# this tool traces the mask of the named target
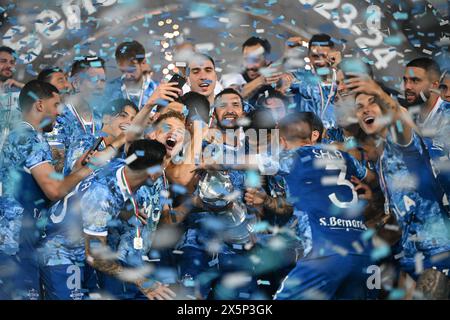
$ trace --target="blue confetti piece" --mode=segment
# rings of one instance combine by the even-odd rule
[[[385,37],[383,41],[385,44],[393,46],[397,46],[401,45],[403,41],[401,36],[388,36],[390,37]]]
[[[173,184],[172,187],[173,192],[180,194],[184,194],[188,191],[187,190],[184,186],[177,184]]]
[[[30,91],[26,94],[29,96],[35,101],[38,101],[39,99],[39,98],[34,92]]]
[[[155,174],[161,172],[162,170],[161,171],[161,166],[157,165],[155,166],[153,166],[147,169],[147,173],[151,174]]]
[[[400,300],[404,298],[406,294],[405,290],[401,289],[393,289],[389,294],[388,299],[391,300]]]
[[[170,103],[166,100],[162,99],[158,99],[156,102],[157,105],[161,105],[161,106],[165,107]]]
[[[361,236],[361,238],[363,241],[367,241],[372,238],[372,236],[375,234],[375,230],[373,229],[369,229],[365,231],[364,232]]]
[[[330,69],[326,67],[322,67],[324,68],[319,68],[316,70],[318,75],[320,75],[321,76],[330,74]]]
[[[261,185],[260,177],[258,173],[255,171],[247,171],[246,173],[245,186],[251,188],[259,188]]]
[[[254,232],[263,232],[269,229],[269,223],[266,221],[261,221],[254,225]]]
[[[275,25],[279,24],[283,21],[285,17],[282,15],[272,20],[272,23]]]
[[[371,259],[374,261],[376,261],[383,258],[388,256],[391,252],[391,250],[389,246],[387,245],[383,245],[381,246],[376,248],[372,250],[371,255]]]
[[[64,180],[64,175],[60,173],[56,172],[52,172],[49,176],[50,179],[51,177],[51,179],[60,181]]]
[[[138,157],[143,157],[145,153],[143,150],[136,150],[135,152]]]
[[[43,128],[47,126],[52,123],[52,120],[49,118],[44,118],[41,122],[39,126],[39,128]]]

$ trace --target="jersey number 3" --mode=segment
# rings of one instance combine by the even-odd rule
[[[324,169],[329,170],[340,170],[339,176],[338,177],[336,183],[339,186],[345,186],[349,187],[352,193],[352,197],[351,201],[347,202],[345,202],[341,201],[337,198],[336,193],[333,193],[328,196],[332,203],[339,208],[348,208],[357,204],[358,198],[357,194],[352,183],[344,177],[346,177],[347,166],[345,165],[341,165],[337,166],[333,164],[327,164],[326,168]]]

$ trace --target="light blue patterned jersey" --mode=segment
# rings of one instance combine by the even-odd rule
[[[151,186],[143,186],[136,192],[135,197],[140,210],[148,214],[149,218],[145,227],[134,215],[126,221],[120,218],[120,212],[132,210],[130,196],[122,179],[121,175],[125,164],[120,160],[115,160],[106,166],[97,170],[78,184],[76,188],[62,200],[53,205],[49,211],[49,223],[47,229],[47,236],[40,252],[43,265],[60,265],[84,262],[85,256],[83,232],[93,235],[107,236],[107,240],[112,250],[116,251],[118,259],[130,265],[136,265],[142,262],[142,256],[147,254],[151,245],[151,238],[158,222],[160,214],[159,199],[160,182],[156,182]],[[144,247],[142,251],[133,249],[133,239],[136,235],[136,226],[141,227]]]
[[[41,134],[34,130],[32,126],[26,122],[22,122],[10,133],[2,151],[0,159],[1,164],[0,173],[4,199],[0,210],[2,215],[1,219],[3,223],[8,225],[10,229],[4,231],[9,234],[3,239],[8,241],[5,247],[20,249],[24,253],[30,251],[34,251],[34,247],[42,235],[42,229],[37,226],[38,220],[46,209],[50,202],[41,189],[31,173],[32,169],[44,163],[51,162],[52,158],[50,147]],[[10,253],[14,253],[13,249]]]
[[[377,171],[380,178],[380,183],[391,210],[395,215],[403,233],[401,242],[403,249],[404,257],[400,260],[404,264],[414,264],[414,255],[420,252],[426,257],[450,250],[450,237],[448,213],[443,206],[443,199],[444,193],[437,182],[432,170],[429,157],[419,136],[414,132],[411,142],[405,146],[401,146],[393,141],[392,136],[388,134],[384,147],[384,151],[377,164]]]
[[[21,114],[20,110],[18,106],[18,100],[20,89],[16,87],[12,87],[10,88],[0,88],[0,151],[2,148],[2,146],[10,131],[21,119]]]
[[[147,102],[151,95],[152,95],[158,84],[149,77],[143,79],[146,81],[143,84],[144,90],[139,90],[137,95],[132,94],[126,87],[121,76],[109,82],[106,88],[106,97],[111,101],[118,99],[127,99],[132,101],[140,110]]]
[[[300,83],[292,85],[292,91],[294,94],[294,102],[296,106],[294,110],[302,112],[307,111],[313,112],[320,117],[326,129],[333,127],[337,127],[334,109],[334,100],[336,92],[336,85],[326,84],[321,81],[319,77],[311,72],[298,72],[293,74],[300,80]]]
[[[424,134],[428,136],[428,132],[430,133],[428,137],[432,138],[434,144],[442,147],[449,152],[450,150],[450,142],[448,138],[450,135],[450,103],[442,100],[443,99],[439,98],[435,107],[436,109],[431,111],[429,116],[427,118],[423,123],[419,123],[419,125]]]
[[[103,132],[99,132],[94,135],[90,133],[86,133],[82,134],[79,138],[71,143],[66,151],[65,155],[64,164],[63,174],[66,176],[70,174],[76,161],[88,150],[93,146],[95,142],[98,137],[107,135]],[[105,148],[104,142],[99,146],[98,151],[103,151]]]
[[[71,144],[79,140],[84,135],[88,134],[95,135],[95,133],[100,131],[102,127],[102,117],[96,112],[94,112],[94,116],[93,123],[89,124],[82,124],[76,115],[72,110],[72,106],[70,104],[66,104],[60,116],[57,117],[53,131],[45,135],[51,146],[52,145],[62,145],[66,151],[69,149]]]

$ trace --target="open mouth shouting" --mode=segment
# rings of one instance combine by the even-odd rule
[[[165,142],[165,146],[168,153],[172,153],[172,152],[176,146],[178,142],[175,136],[173,135],[169,135],[166,140]]]
[[[202,92],[207,92],[209,91],[212,84],[212,80],[202,80],[200,84],[199,83],[199,87],[201,91]]]
[[[363,119],[363,120],[365,124],[369,126],[373,124],[374,124],[375,120],[375,117],[372,116],[368,116]]]

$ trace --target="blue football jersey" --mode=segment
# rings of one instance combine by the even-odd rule
[[[36,244],[42,235],[44,224],[38,223],[45,212],[50,202],[41,189],[31,173],[32,169],[44,163],[52,163],[52,158],[50,147],[44,137],[33,128],[29,123],[21,122],[9,135],[2,151],[1,159],[2,165],[0,172],[3,191],[4,195],[10,198],[9,204],[13,201],[15,205],[11,208],[5,208],[4,213],[8,215],[7,219],[14,231],[10,230],[15,233],[20,229],[20,235],[14,234],[10,234],[9,239],[16,239],[19,241],[20,251],[25,250],[24,254],[29,251],[33,252]],[[17,222],[13,216],[11,216],[17,214]],[[21,229],[17,226],[21,224]]]
[[[138,94],[134,94],[128,89],[123,81],[122,76],[109,82],[106,88],[107,96],[110,101],[117,99],[127,99],[132,101],[140,110],[147,102],[151,95],[152,95],[158,84],[149,77],[144,77],[143,87],[135,92]]]
[[[380,178],[380,184],[387,200],[387,204],[396,217],[403,233],[401,242],[404,256],[400,261],[406,264],[410,263],[414,264],[414,255],[420,252],[427,257],[450,250],[450,237],[448,213],[443,204],[444,193],[442,188],[440,187],[431,167],[430,159],[424,147],[425,145],[417,134],[413,133],[411,142],[407,146],[402,146],[396,143],[389,133],[384,146],[384,151],[377,164],[377,171]]]
[[[294,214],[298,219],[297,232],[299,232],[299,238],[305,241],[305,251],[309,252],[306,258],[316,258],[322,256],[338,254],[368,254],[370,245],[362,241],[361,237],[366,228],[363,217],[361,204],[350,180],[351,175],[363,180],[367,173],[367,169],[347,153],[335,150],[329,150],[319,146],[306,146],[289,151],[290,157],[283,158],[289,161],[284,170],[288,194],[288,201],[294,205]]]
[[[44,265],[59,265],[84,262],[85,257],[83,232],[93,235],[106,236],[111,249],[117,252],[119,259],[124,262],[135,265],[142,261],[142,256],[147,254],[151,245],[151,237],[155,229],[160,216],[159,199],[160,194],[153,194],[159,191],[160,182],[156,182],[151,186],[142,186],[136,191],[134,196],[139,206],[139,210],[143,210],[149,217],[147,225],[143,225],[134,215],[126,221],[122,220],[119,215],[124,210],[132,210],[131,199],[121,175],[125,164],[120,160],[114,160],[109,164],[96,171],[79,183],[73,191],[49,209],[49,223],[46,231],[48,235],[40,251]],[[142,250],[133,249],[133,240],[136,235],[136,229],[139,225],[144,246]]]
[[[63,145],[67,153],[67,151],[72,143],[79,140],[81,136],[88,134],[95,135],[95,133],[101,131],[102,125],[102,117],[96,112],[93,113],[93,122],[89,123],[85,123],[79,116],[74,108],[71,104],[66,103],[60,116],[57,117],[53,131],[45,135],[51,145]]]
[[[295,111],[308,111],[313,112],[320,117],[326,129],[333,127],[337,127],[334,109],[334,99],[337,91],[336,88],[336,84],[326,84],[321,81],[319,77],[310,72],[298,72],[294,74],[301,82],[292,86],[292,91],[294,94]]]

